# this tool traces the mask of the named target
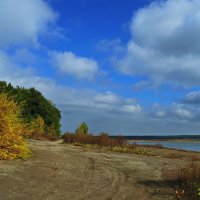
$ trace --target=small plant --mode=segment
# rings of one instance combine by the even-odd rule
[[[136,154],[141,155],[149,155],[152,153],[146,149],[142,148],[137,148],[135,151]]]

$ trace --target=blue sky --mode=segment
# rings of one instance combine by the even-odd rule
[[[159,134],[199,134],[200,126],[200,36],[200,2],[196,0],[117,0],[18,0],[1,0],[0,5],[0,79],[10,82],[14,85],[29,87],[34,87],[42,92],[46,97],[54,102],[62,112],[62,131],[73,131],[82,120],[87,122],[92,133],[96,134],[102,131],[106,131],[112,134],[140,135]]]

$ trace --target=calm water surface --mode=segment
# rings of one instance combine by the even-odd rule
[[[195,151],[200,152],[200,142],[179,142],[163,141],[143,141],[141,142],[136,142],[136,144],[147,145],[154,145],[159,144],[163,146],[163,147],[172,148],[184,150]]]

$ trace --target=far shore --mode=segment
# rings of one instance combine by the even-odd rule
[[[128,140],[128,142],[136,142],[134,143],[141,142],[178,142],[182,143],[186,142],[184,143],[191,142],[200,143],[200,140],[198,139],[143,139],[145,140],[141,139],[143,140]]]

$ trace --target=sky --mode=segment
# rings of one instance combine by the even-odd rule
[[[81,122],[85,121],[94,135],[104,130],[110,134],[133,135],[157,135],[200,134],[200,128],[200,5],[200,0],[84,0],[0,0],[0,79],[11,83],[15,86],[34,87],[40,91],[60,109],[62,114],[62,132],[74,131]]]

